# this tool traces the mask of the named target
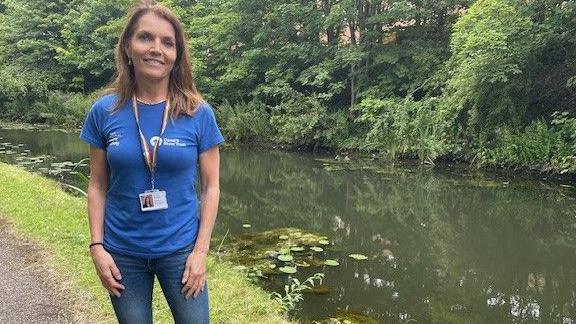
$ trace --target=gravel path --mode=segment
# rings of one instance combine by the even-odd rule
[[[39,249],[17,237],[11,232],[9,224],[4,219],[0,218],[0,323],[15,323],[19,324],[36,323],[71,323],[72,319],[66,299],[58,296],[55,288],[56,280],[49,276],[50,271],[45,271],[42,264],[42,257]]]

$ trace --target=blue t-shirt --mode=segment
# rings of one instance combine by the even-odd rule
[[[155,189],[165,190],[169,209],[141,212],[139,194],[151,189],[150,176],[142,151],[138,129],[130,100],[119,110],[112,114],[111,110],[118,97],[114,95],[108,95],[97,100],[88,114],[80,135],[81,140],[106,151],[108,165],[110,173],[108,190],[106,195],[104,225],[104,245],[110,251],[131,256],[149,258],[161,257],[195,243],[199,224],[199,206],[195,191],[198,157],[201,153],[223,142],[224,139],[218,127],[212,108],[207,103],[201,104],[193,116],[181,116],[174,120],[169,119],[158,148],[155,178]],[[159,136],[164,103],[154,105],[138,104],[140,122],[143,133],[152,149],[151,138]]]

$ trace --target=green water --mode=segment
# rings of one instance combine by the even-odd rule
[[[296,277],[303,279],[317,272],[323,272],[330,292],[324,295],[306,295],[292,315],[304,322],[328,318],[343,310],[362,314],[382,323],[514,323],[518,322],[573,323],[576,312],[576,193],[569,183],[518,180],[508,177],[470,173],[462,168],[390,168],[379,166],[377,162],[326,163],[334,158],[245,149],[239,150],[225,149],[222,153],[221,184],[221,208],[214,235],[222,237],[227,231],[230,238],[277,228],[295,227],[327,236],[334,245],[327,248],[321,257],[339,260],[340,266],[299,268]],[[77,139],[78,134],[48,131],[0,130],[0,160],[15,163],[30,161],[29,157],[44,155],[41,162],[23,163],[31,170],[55,168],[50,163],[79,160],[87,156],[87,147]],[[288,275],[273,275],[260,282],[267,289],[281,291]],[[62,172],[52,176],[75,184],[75,176]],[[370,258],[365,261],[355,261],[347,256],[352,253],[362,253]]]

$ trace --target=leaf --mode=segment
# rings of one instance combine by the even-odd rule
[[[315,246],[309,248],[311,249],[311,250],[315,252],[320,252],[324,251],[323,248]]]
[[[281,235],[280,234],[279,239],[283,240],[287,240],[290,238],[286,235]]]
[[[300,246],[293,246],[295,247],[291,247],[290,250],[295,252],[299,252],[304,251],[304,248]]]
[[[319,244],[324,245],[329,245],[330,243],[328,240],[322,239],[318,241]]]
[[[242,227],[245,228],[251,228],[251,225],[249,224],[243,224]]]
[[[284,254],[278,256],[278,260],[285,262],[288,262],[293,260],[293,256]]]
[[[324,264],[328,266],[338,266],[339,264],[339,262],[335,260],[329,259],[327,260],[325,260]]]
[[[297,271],[297,269],[293,267],[287,266],[282,267],[278,268],[278,270],[284,273],[291,274],[296,273]]]
[[[364,260],[368,259],[368,257],[364,255],[360,254],[350,254],[349,257],[354,259],[357,260]]]

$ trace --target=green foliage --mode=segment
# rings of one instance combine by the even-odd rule
[[[552,119],[551,123],[555,129],[557,129],[566,142],[570,143],[575,153],[576,151],[576,118],[572,116],[571,117],[569,112],[563,111],[565,112],[554,112],[552,115],[553,119]]]
[[[550,116],[550,109],[572,109],[576,95],[567,88],[570,79],[576,72],[576,61],[575,57],[576,43],[568,30],[570,26],[575,27],[573,2],[546,1],[534,1],[527,5],[521,2],[504,0],[481,0],[474,3],[466,14],[455,24],[451,42],[452,56],[447,65],[448,73],[447,90],[445,96],[452,110],[452,118],[457,119],[462,132],[461,136],[475,142],[473,146],[482,146],[496,137],[496,130],[504,126],[517,131],[536,119]]]
[[[236,142],[269,141],[313,148],[358,149],[381,151],[391,156],[417,157],[428,164],[445,155],[469,157],[482,155],[494,148],[502,131],[517,135],[535,120],[548,120],[554,110],[574,113],[576,74],[576,6],[575,1],[543,0],[524,2],[517,0],[378,1],[326,0],[281,1],[261,0],[190,1],[164,0],[181,19],[188,34],[195,80],[206,99],[220,109],[216,112],[226,137]],[[28,122],[79,125],[90,100],[83,94],[91,93],[107,84],[114,71],[114,47],[132,0],[107,0],[43,1],[4,0],[0,10],[0,117]],[[560,124],[551,125],[572,148],[573,138],[559,131]],[[573,153],[560,158],[568,162]]]
[[[311,289],[318,284],[321,285],[323,281],[324,277],[324,273],[315,273],[314,275],[308,278],[302,282],[296,278],[289,278],[290,283],[284,286],[285,294],[284,296],[276,292],[272,294],[273,299],[274,299],[281,303],[283,309],[286,311],[294,310],[299,302],[303,299],[303,292]]]
[[[320,146],[331,147],[337,147],[345,143],[350,133],[346,115],[342,112],[329,112],[325,105],[317,96],[305,96],[299,95],[295,97],[287,100],[272,108],[272,112],[270,122],[275,130],[274,139],[279,142],[297,145],[312,146],[316,149]]]
[[[66,66],[75,71],[74,75],[69,79],[80,89],[90,91],[102,87],[111,76],[114,70],[114,49],[123,26],[125,22],[124,15],[127,9],[134,2],[127,0],[101,0],[99,1],[80,1],[67,12],[60,22],[63,42],[62,46],[57,47],[55,58],[60,65]]]
[[[472,128],[467,132],[473,136],[481,132],[488,132],[497,126],[506,123],[513,127],[520,126],[528,104],[515,94],[525,91],[526,70],[531,49],[539,42],[539,36],[530,17],[525,10],[519,10],[512,1],[502,0],[479,0],[472,5],[468,12],[455,24],[450,46],[452,51],[452,56],[448,64],[450,71],[449,76],[447,98],[451,103],[455,114],[463,114],[467,128]]]
[[[83,120],[87,112],[95,99],[95,94],[86,96],[79,93],[66,93],[59,91],[54,91],[47,93],[46,101],[30,101],[25,98],[19,98],[5,104],[5,107],[0,114],[0,118],[29,123],[39,123],[63,126],[71,128],[78,127]]]
[[[320,142],[324,126],[322,122],[326,119],[327,111],[326,107],[316,98],[312,97],[300,97],[286,100],[272,109],[271,123],[277,130],[276,139],[281,142],[293,144],[299,144],[308,145]]]
[[[439,104],[438,98],[429,98],[418,101],[407,98],[402,100],[398,99],[376,99],[366,98],[354,109],[358,114],[356,122],[368,131],[363,143],[363,148],[370,150],[386,151],[394,160],[397,154],[408,154],[415,153],[422,162],[432,163],[435,158],[447,152],[450,146],[446,135],[450,124],[441,118],[442,112],[438,110]]]
[[[216,114],[222,129],[228,140],[235,142],[249,142],[270,137],[272,133],[270,122],[270,118],[263,103],[254,100],[247,103],[240,103],[233,105],[226,101],[217,108]]]
[[[574,169],[576,165],[565,159],[566,157],[576,152],[569,148],[561,132],[542,121],[536,121],[532,123],[521,132],[513,132],[506,128],[498,129],[498,141],[495,148],[490,151],[490,162],[505,166],[513,165],[531,168],[538,167],[544,170],[554,169],[559,170]]]
[[[35,98],[49,90],[64,86],[64,75],[67,71],[58,65],[54,58],[56,49],[62,44],[59,24],[67,9],[69,4],[63,1],[50,1],[50,2],[35,0],[30,1],[4,0],[5,11],[0,14],[0,74],[2,78],[2,87],[0,87],[0,96],[11,98],[22,97]],[[18,76],[24,77],[20,81]]]

